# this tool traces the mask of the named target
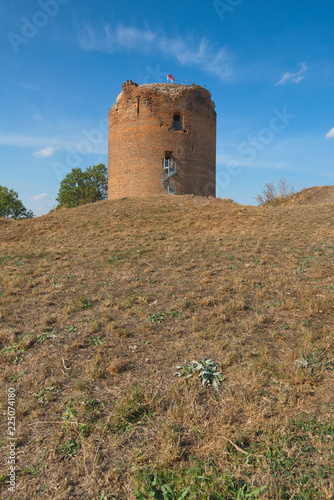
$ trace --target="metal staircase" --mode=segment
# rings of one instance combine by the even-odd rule
[[[176,194],[176,188],[175,184],[171,179],[176,173],[176,163],[173,159],[169,158],[165,158],[163,163],[162,182],[162,186],[167,190],[167,194]]]

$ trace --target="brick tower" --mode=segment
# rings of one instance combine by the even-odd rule
[[[123,197],[144,197],[156,194],[192,194],[202,196],[215,196],[216,142],[216,116],[215,107],[209,91],[197,85],[161,84],[163,83],[139,85],[128,80],[123,86],[123,90],[117,99],[109,114],[109,165],[108,198],[115,199]]]

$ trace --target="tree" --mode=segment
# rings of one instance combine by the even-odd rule
[[[10,190],[6,187],[0,185],[0,217],[8,218],[13,219],[22,219],[35,217],[31,210],[27,210],[24,206],[22,202],[18,198],[18,193],[11,189]]]
[[[262,192],[262,194],[258,194],[255,198],[259,205],[269,204],[272,205],[276,205],[281,203],[295,193],[293,186],[289,185],[285,178],[281,178],[277,183],[277,187],[274,182],[268,183],[265,184],[265,188]]]
[[[88,168],[84,172],[79,168],[75,168],[70,171],[60,183],[60,187],[57,199],[58,203],[58,208],[63,207],[72,208],[84,204],[96,202],[105,199],[107,196],[107,168],[102,163]]]

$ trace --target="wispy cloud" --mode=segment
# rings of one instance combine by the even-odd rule
[[[196,67],[207,73],[215,75],[224,81],[233,79],[232,54],[225,48],[216,48],[208,39],[204,37],[197,41],[191,36],[169,35],[148,29],[141,29],[131,26],[118,25],[113,29],[110,24],[106,24],[103,29],[95,29],[90,25],[85,24],[85,31],[80,33],[79,40],[79,44],[82,49],[88,51],[100,51],[113,53],[120,52],[138,51],[142,53],[159,53],[168,58],[175,58],[181,65]]]
[[[47,147],[33,153],[33,155],[39,158],[45,158],[53,156],[56,150],[56,148],[52,147]]]
[[[29,197],[29,200],[34,201],[39,201],[48,199],[48,200],[52,198],[47,194],[45,193],[41,194],[40,194]]]
[[[192,43],[188,40],[181,39],[171,40],[167,38],[161,38],[159,44],[162,51],[166,56],[170,55],[177,59],[179,63],[185,66],[192,66],[197,67],[206,72],[218,76],[221,80],[226,81],[233,78],[232,57],[230,53],[223,47],[216,51],[214,48],[206,38],[202,38],[196,47],[196,43]]]
[[[333,128],[324,136],[327,138],[334,138],[334,128]]]
[[[79,34],[79,44],[82,49],[88,51],[101,51],[113,53],[122,50],[131,50],[136,49],[140,46],[141,50],[145,50],[156,40],[157,35],[154,31],[129,26],[119,25],[114,29],[107,23],[103,28],[95,29],[89,24],[84,24],[84,31]]]
[[[297,84],[305,78],[304,74],[307,70],[308,68],[305,62],[299,64],[299,71],[298,71],[294,73],[286,72],[279,81],[274,84],[276,85],[282,85],[288,83],[292,83]]]
[[[30,90],[36,92],[41,92],[41,89],[35,85],[23,82],[15,82],[15,85],[25,89]]]

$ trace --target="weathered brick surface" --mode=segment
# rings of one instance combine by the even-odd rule
[[[110,200],[128,196],[146,196],[167,193],[162,184],[163,161],[166,151],[171,152],[177,168],[177,173],[172,179],[177,194],[193,194],[203,196],[215,196],[216,140],[216,114],[210,93],[205,89],[197,85],[186,86],[173,84],[148,84],[139,86],[130,81],[123,84],[123,90],[109,114],[109,179],[108,196]],[[177,112],[182,118],[183,129],[179,131],[173,129],[173,119]]]

